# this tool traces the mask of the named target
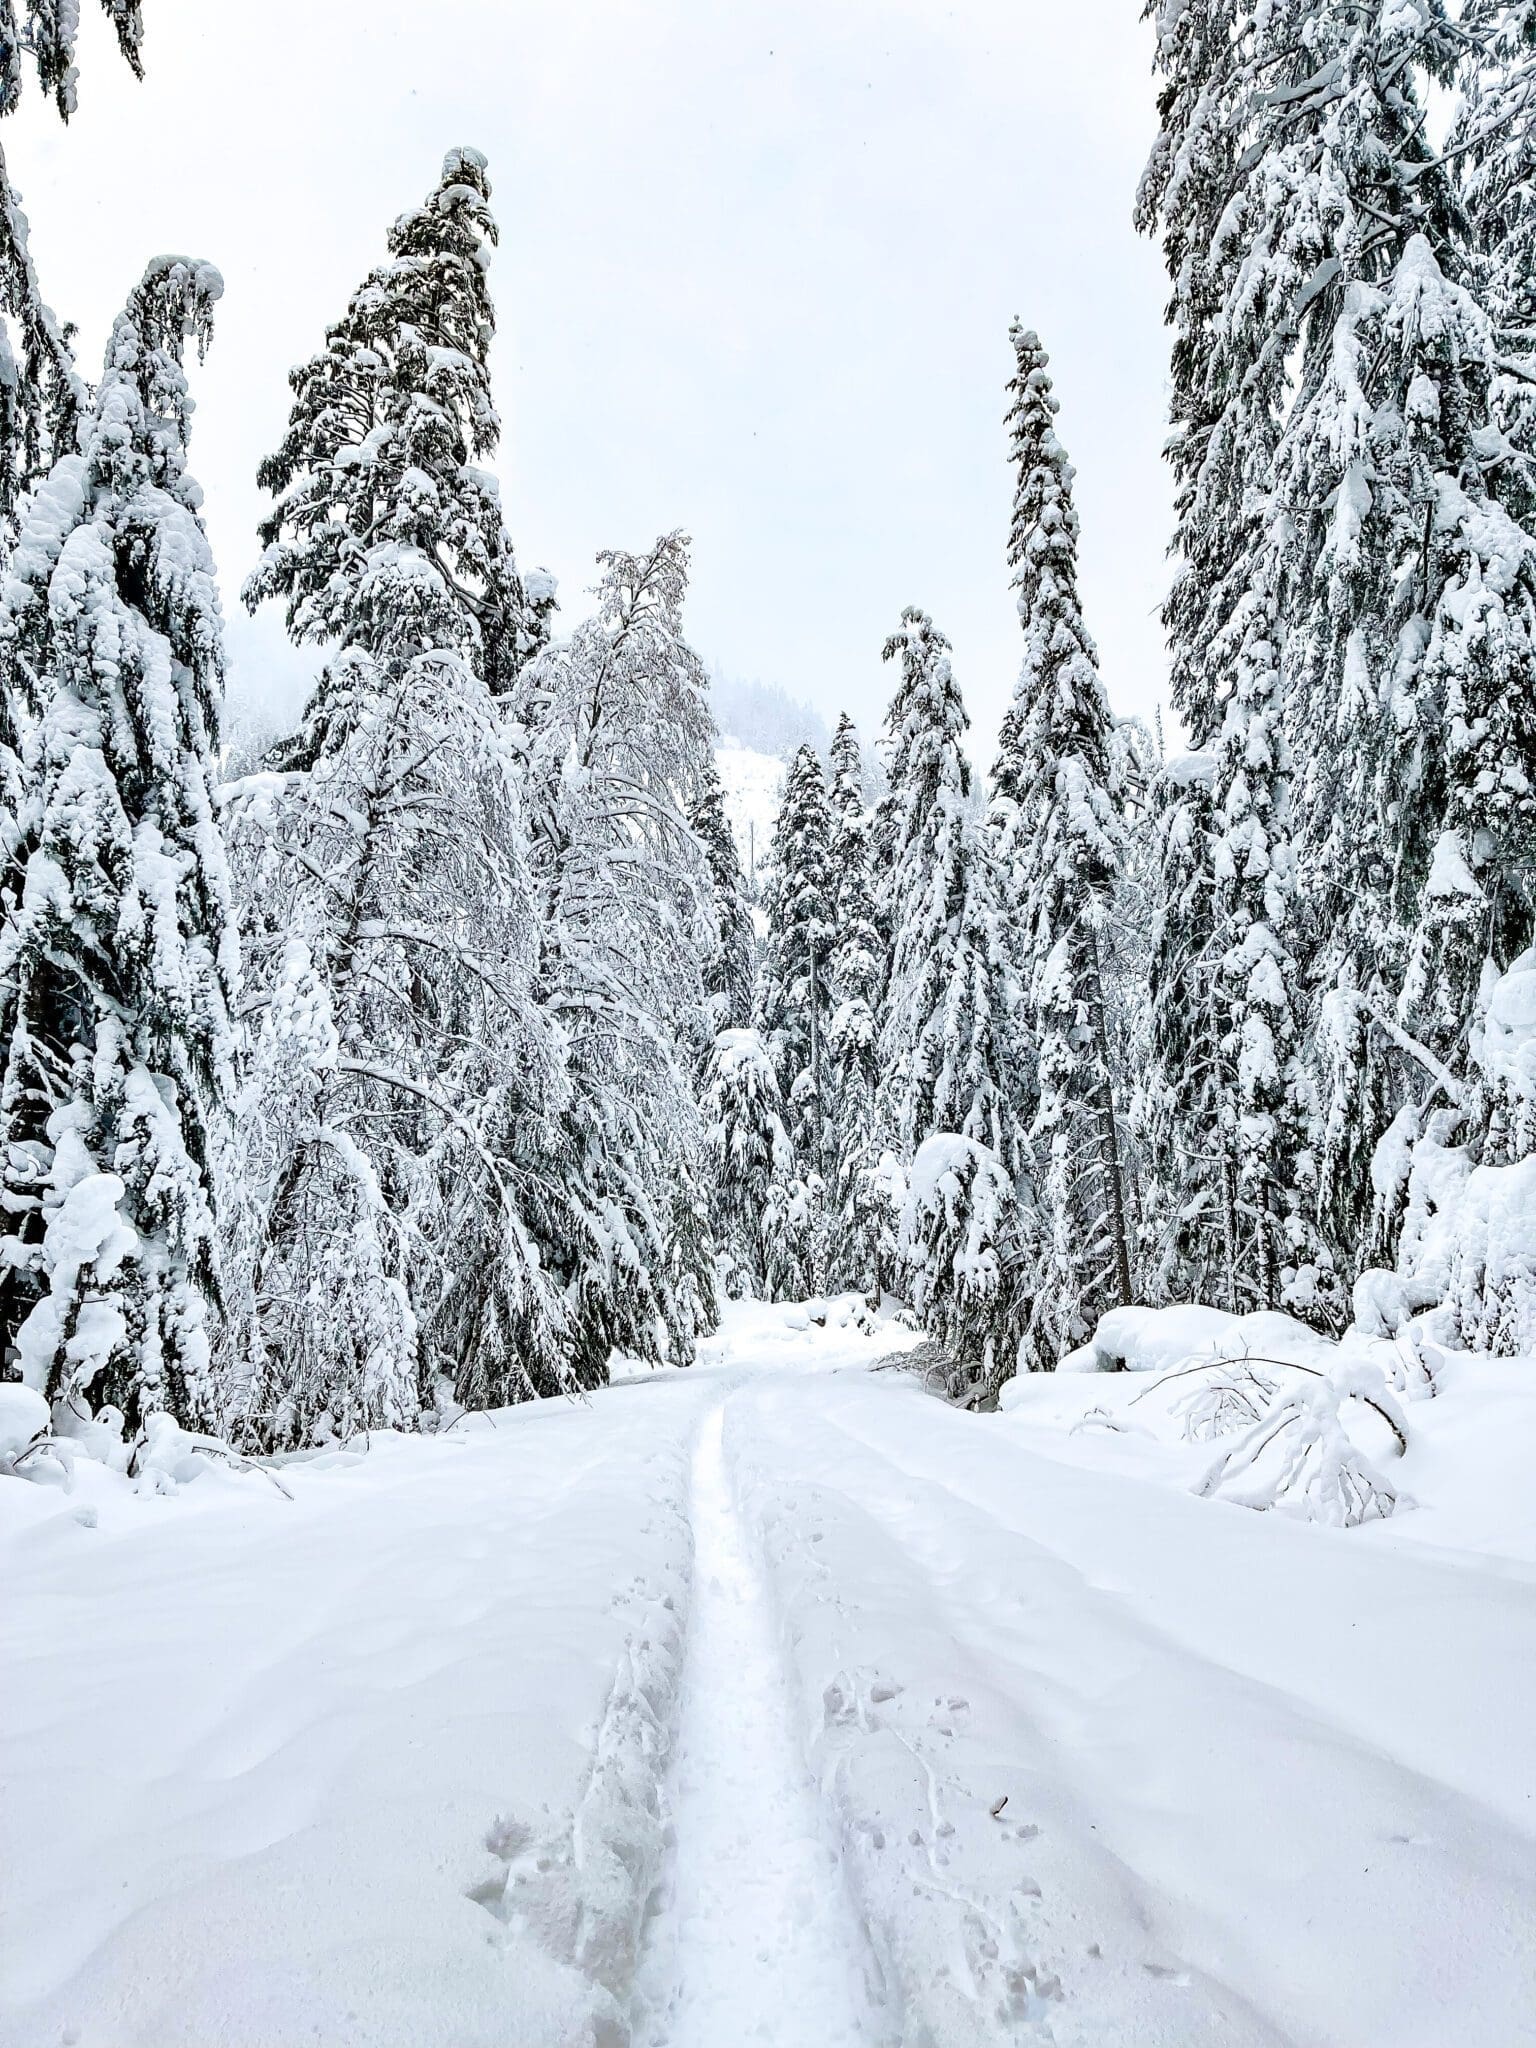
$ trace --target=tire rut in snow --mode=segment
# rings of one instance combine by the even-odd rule
[[[706,1418],[695,1454],[692,1491],[695,1575],[676,1741],[664,1795],[674,1844],[638,1972],[634,2032],[635,2048],[720,2048],[723,2043],[765,2042],[775,2048],[880,2048],[888,2039],[872,1950],[847,1892],[830,1824],[795,1736],[793,1700],[762,1578],[743,1538],[723,1458],[723,1403]]]

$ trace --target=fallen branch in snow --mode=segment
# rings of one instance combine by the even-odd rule
[[[223,1458],[233,1471],[242,1472],[255,1472],[263,1477],[291,1502],[295,1497],[282,1481],[267,1467],[234,1451],[230,1447],[212,1439],[194,1442],[189,1447],[189,1454]]]
[[[1138,1393],[1128,1405],[1134,1405],[1165,1384],[1203,1371],[1225,1370],[1252,1365],[1265,1365],[1282,1370],[1293,1371],[1321,1380],[1331,1381],[1333,1377],[1317,1368],[1260,1354],[1246,1354],[1242,1356],[1202,1361],[1160,1376],[1152,1385]],[[1396,1439],[1400,1455],[1406,1453],[1408,1446],[1406,1430],[1379,1399],[1358,1389],[1346,1388],[1344,1396],[1357,1399],[1373,1409],[1387,1425]]]
[[[1396,1487],[1348,1436],[1340,1412],[1345,1400],[1358,1400],[1386,1421],[1401,1454],[1407,1450],[1407,1431],[1379,1369],[1363,1361],[1346,1362],[1331,1373],[1291,1366],[1314,1385],[1285,1387],[1232,1447],[1221,1454],[1193,1488],[1203,1498],[1223,1493],[1238,1504],[1257,1509],[1274,1508],[1289,1497],[1299,1497],[1310,1518],[1340,1527],[1354,1526],[1373,1517],[1386,1518],[1404,1503]],[[1250,1474],[1254,1482],[1241,1491],[1233,1483]]]

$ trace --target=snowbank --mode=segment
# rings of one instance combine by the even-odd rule
[[[1355,1289],[1355,1327],[1336,1343],[1282,1313],[1238,1316],[1199,1306],[1112,1310],[1062,1373],[1016,1377],[1001,1391],[1000,1410],[1028,1431],[1029,1445],[1068,1462],[1107,1469],[1192,1492],[1215,1491],[1240,1505],[1272,1507],[1307,1520],[1376,1523],[1384,1513],[1330,1513],[1318,1490],[1275,1488],[1296,1438],[1277,1440],[1259,1463],[1253,1488],[1241,1477],[1214,1488],[1208,1483],[1231,1451],[1290,1400],[1325,1398],[1351,1449],[1392,1494],[1392,1530],[1403,1539],[1536,1563],[1536,1498],[1528,1478],[1536,1457],[1536,1360],[1448,1350],[1433,1340],[1437,1315],[1410,1315],[1411,1293],[1391,1274],[1366,1274]]]

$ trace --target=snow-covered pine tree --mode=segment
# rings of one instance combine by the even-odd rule
[[[811,1291],[809,1243],[793,1151],[783,1119],[783,1104],[773,1063],[757,1031],[747,1029],[723,1030],[715,1039],[703,1097],[709,1161],[711,1217],[723,1290],[732,1298],[800,1298]]]
[[[870,851],[871,819],[864,802],[862,749],[854,722],[844,713],[832,742],[830,801],[833,821],[828,870],[833,899],[829,984],[833,1007],[828,1029],[835,1109],[835,1155],[830,1184],[829,1285],[878,1296],[883,1280],[883,1252],[893,1226],[879,1167],[884,1147],[878,1117],[880,1072],[877,1038],[877,1013],[885,978],[883,947],[877,923]]]
[[[1271,156],[1300,166],[1297,200],[1323,286],[1308,297],[1297,285],[1298,389],[1276,458],[1272,585],[1297,645],[1287,692],[1287,727],[1299,743],[1302,880],[1320,933],[1335,1083],[1327,1107],[1321,1188],[1336,1247],[1346,1262],[1356,1256],[1374,1198],[1371,1161],[1386,1120],[1430,1072],[1413,1047],[1463,1060],[1485,956],[1508,960],[1530,937],[1531,902],[1504,887],[1519,844],[1529,843],[1531,599],[1529,540],[1500,498],[1512,467],[1501,459],[1491,397],[1497,351],[1487,315],[1467,286],[1478,274],[1450,165],[1433,154],[1423,107],[1468,58],[1468,37],[1437,8],[1399,9],[1358,19],[1335,6],[1314,10],[1312,55],[1329,63],[1328,103],[1282,123],[1269,98],[1255,115],[1256,183]],[[1283,23],[1270,21],[1257,45],[1257,82],[1290,78],[1296,60]],[[1392,1218],[1386,1215],[1373,1263],[1391,1246]]]
[[[736,841],[726,814],[723,789],[712,751],[703,760],[698,787],[689,810],[689,822],[703,849],[711,883],[711,896],[717,937],[704,968],[704,986],[713,1031],[748,1029],[753,1015],[757,941],[751,906]]]
[[[1008,1332],[1018,1278],[1015,1173],[1021,1163],[1021,1136],[1013,1093],[1015,995],[991,846],[969,816],[970,770],[961,745],[968,721],[952,672],[947,641],[923,612],[909,608],[883,652],[901,664],[901,677],[888,712],[884,748],[890,786],[880,812],[883,870],[877,881],[880,922],[891,935],[888,973],[879,1015],[878,1131],[898,1156],[905,1179],[929,1143],[950,1140],[972,1164],[944,1183],[945,1202],[914,1205],[909,1181],[897,1257],[907,1286],[921,1295],[924,1324],[945,1341],[964,1339],[962,1367],[995,1376],[1013,1348]],[[982,1292],[944,1249],[986,1240],[992,1278]],[[892,1180],[882,1160],[876,1186]]]
[[[1019,475],[1008,551],[1027,645],[997,784],[1014,792],[1016,815],[1004,850],[1004,886],[1024,990],[1032,1011],[1038,1087],[1033,1129],[1045,1152],[1040,1188],[1050,1242],[1037,1283],[1028,1349],[1031,1364],[1046,1364],[1085,1337],[1102,1307],[1131,1299],[1130,1245],[1104,991],[1103,930],[1123,858],[1123,827],[1112,757],[1112,721],[1077,594],[1077,518],[1072,495],[1073,471],[1055,432],[1057,408],[1039,338],[1015,321],[1009,447]]]
[[[773,833],[763,903],[767,923],[759,980],[759,1028],[773,1059],[788,1112],[791,1138],[802,1174],[824,1182],[831,1163],[832,1128],[831,1061],[826,1041],[832,1010],[829,962],[832,934],[833,882],[828,863],[833,824],[822,767],[812,746],[803,743],[791,760]]]
[[[543,911],[539,996],[568,1041],[572,1095],[562,1117],[568,1213],[558,1232],[540,1240],[545,1270],[557,1279],[569,1311],[569,1367],[583,1386],[602,1380],[612,1350],[684,1364],[715,1316],[711,1249],[702,1231],[703,1145],[692,1057],[707,1015],[702,966],[715,937],[710,869],[688,817],[707,773],[714,736],[704,667],[682,634],[689,542],[671,532],[642,555],[604,554],[596,615],[530,665],[523,684],[535,803],[534,860]]]
[[[80,22],[79,0],[22,0],[19,10],[15,0],[0,0],[0,116],[13,110],[22,90],[24,57],[32,58],[42,90],[53,98],[59,115],[67,121],[77,108],[78,69],[76,59]],[[136,76],[143,77],[142,44],[144,31],[141,0],[100,0],[114,30],[120,52]]]
[[[245,1427],[269,1443],[413,1419],[445,1371],[464,1400],[506,1400],[568,1384],[565,1307],[538,1260],[539,1227],[557,1198],[548,1169],[566,1091],[562,1040],[534,999],[539,932],[522,808],[522,755],[502,698],[537,635],[502,525],[496,486],[477,462],[497,437],[485,359],[492,329],[485,268],[495,234],[483,157],[456,149],[424,205],[395,223],[388,261],[370,275],[316,357],[293,373],[294,404],[283,446],[260,473],[278,496],[246,602],[283,597],[295,639],[333,648],[297,736],[235,796],[234,833],[244,887],[256,1057],[232,1178],[243,1198],[235,1239],[243,1292],[230,1306],[231,1371],[246,1377]]]
[[[1238,1310],[1237,1148],[1229,1045],[1221,1026],[1215,848],[1219,829],[1212,801],[1217,765],[1211,753],[1196,753],[1163,762],[1151,791],[1154,879],[1152,887],[1147,986],[1148,1041],[1146,1066],[1131,1104],[1143,1161],[1139,1274],[1142,1295],[1151,1302],[1202,1301]]]
[[[496,448],[501,429],[490,391],[488,357],[495,324],[488,283],[489,257],[498,240],[485,158],[463,146],[447,153],[438,184],[420,207],[400,216],[389,235],[390,258],[354,293],[341,320],[328,330],[325,349],[290,373],[294,399],[282,447],[261,465],[259,480],[276,500],[261,529],[266,551],[244,594],[249,607],[271,597],[284,600],[289,631],[298,644],[396,646],[404,635],[421,646],[462,648],[494,695],[504,695],[545,634],[553,582],[541,571],[526,588],[518,574],[495,479],[478,464]],[[323,743],[324,681],[305,721],[310,745]]]
[[[955,1393],[994,1388],[1010,1373],[1012,1361],[1003,1355],[1009,1318],[1007,1298],[1015,1263],[1009,1252],[1016,1228],[1014,1181],[990,1147],[961,1135],[941,1131],[924,1139],[911,1163],[896,1249],[896,1270],[920,1324],[945,1348],[958,1369],[951,1379]]]
[[[44,299],[30,253],[28,222],[0,151],[0,529],[9,540],[19,498],[62,455],[75,452],[78,424],[90,393],[77,372],[66,334]],[[78,75],[75,50],[81,20],[78,0],[5,0],[0,5],[0,118],[16,110],[24,91],[26,60],[31,59],[41,87],[66,123],[75,110]],[[142,77],[142,17],[137,0],[103,0],[122,54],[137,77]]]
[[[25,493],[46,476],[56,458],[78,452],[80,421],[91,394],[77,371],[67,335],[44,298],[30,251],[27,219],[0,150],[0,550],[15,544],[17,509]],[[64,120],[74,109],[74,39],[78,26],[78,5],[60,7],[57,0],[27,0],[19,16],[13,0],[0,7],[0,118],[16,110],[24,87],[25,60],[29,54]],[[0,677],[0,919],[14,923],[28,852],[19,818],[27,803],[30,775],[20,756],[28,707]],[[123,53],[138,73],[140,28],[137,8],[109,0]],[[0,1046],[10,1044],[15,1023],[15,985],[0,984]],[[0,1277],[0,1296],[10,1284]]]
[[[1536,521],[1536,0],[1470,0],[1458,25],[1479,44],[1474,60],[1462,68],[1463,98],[1445,148],[1463,170],[1461,194],[1468,214],[1474,289],[1493,326],[1498,346],[1489,399],[1493,425],[1503,444],[1489,442],[1483,456],[1485,467],[1499,467],[1499,494],[1506,509],[1529,530]]]
[[[1466,1044],[1479,970],[1484,858],[1507,867],[1507,832],[1519,825],[1505,774],[1522,775],[1521,691],[1504,687],[1519,662],[1524,571],[1506,578],[1511,532],[1529,501],[1529,472],[1500,424],[1501,365],[1475,292],[1485,284],[1503,322],[1517,311],[1490,247],[1521,240],[1528,125],[1499,119],[1527,107],[1528,7],[1473,0],[1454,21],[1440,4],[1374,9],[1321,0],[1232,9],[1212,0],[1156,4],[1165,129],[1144,186],[1143,225],[1161,224],[1174,289],[1176,460],[1187,605],[1170,607],[1176,662],[1205,677],[1196,736],[1211,738],[1248,627],[1273,648],[1284,619],[1277,702],[1293,752],[1297,954],[1316,963],[1306,1005],[1322,1084],[1318,1208],[1340,1266],[1355,1263],[1374,1202],[1374,1146],[1396,1109],[1432,1073],[1415,1050]],[[1468,85],[1460,129],[1437,155],[1429,99],[1461,79]],[[1465,833],[1490,790],[1496,815],[1468,865]],[[1520,945],[1525,912],[1500,936],[1500,958]],[[1391,1250],[1392,1218],[1383,1214],[1373,1259]],[[1460,665],[1475,644],[1468,717]],[[1494,731],[1471,741],[1495,700]]]
[[[1006,1161],[1012,1153],[1006,1080],[1009,1007],[995,875],[987,848],[967,816],[972,774],[961,743],[969,722],[952,672],[948,642],[925,613],[909,607],[883,655],[900,663],[901,677],[887,715],[884,746],[890,786],[883,808],[886,841],[877,887],[890,940],[889,969],[880,1018],[881,1118],[906,1161],[934,1131],[956,1132],[990,1148]]]
[[[8,693],[24,706],[27,783],[21,901],[0,942],[0,975],[12,992],[0,1102],[8,1180],[6,1331],[24,1379],[52,1398],[65,1421],[86,1402],[118,1408],[135,1424],[157,1409],[200,1424],[219,1416],[204,1318],[217,1289],[208,1150],[233,1075],[228,1005],[237,971],[225,855],[211,797],[222,690],[222,629],[213,567],[185,454],[192,407],[181,360],[188,341],[205,346],[222,282],[209,264],[164,257],[152,263],[115,324],[79,453],[64,454],[23,506],[0,602],[0,654]]]

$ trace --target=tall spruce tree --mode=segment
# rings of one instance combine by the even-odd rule
[[[68,1411],[103,1402],[137,1422],[159,1409],[198,1423],[218,1418],[205,1317],[218,1292],[208,1150],[232,1077],[228,1006],[237,970],[225,856],[212,798],[223,677],[222,629],[212,561],[185,452],[192,407],[181,360],[188,339],[205,346],[222,281],[208,264],[166,257],[153,262],[116,322],[79,453],[63,454],[23,507],[0,605],[0,652],[8,694],[24,707],[27,786],[22,825],[24,869],[16,915],[0,940],[0,976],[11,992],[0,1102],[8,1180],[5,1317],[23,1377]]]
[[[539,575],[531,600],[517,572],[494,478],[479,465],[496,447],[501,429],[490,391],[488,357],[495,326],[488,262],[498,238],[484,156],[462,146],[447,153],[436,189],[390,229],[390,258],[353,294],[344,317],[328,330],[325,349],[290,373],[294,399],[282,446],[260,466],[259,480],[276,500],[261,529],[266,551],[244,594],[249,607],[273,597],[284,601],[289,632],[298,644],[452,648],[466,655],[494,695],[504,695],[543,636],[550,595],[549,578]],[[306,746],[325,744],[324,681],[305,721]]]
[[[715,936],[704,970],[704,987],[709,1006],[709,1021],[713,1031],[750,1029],[754,1002],[756,934],[739,852],[725,810],[724,793],[712,751],[703,758],[697,791],[690,806],[689,823],[703,850],[710,880]]]
[[[892,1228],[879,1161],[884,1149],[878,1116],[879,1072],[877,1012],[885,976],[882,944],[877,923],[870,849],[871,819],[864,802],[862,750],[853,720],[842,715],[831,748],[833,827],[828,861],[834,897],[829,975],[832,1008],[827,1040],[834,1074],[835,1164],[831,1179],[830,1284],[878,1296],[882,1280],[882,1252]]]
[[[1499,330],[1520,316],[1493,244],[1518,245],[1525,211],[1519,163],[1529,132],[1501,118],[1526,105],[1529,9],[1476,1],[1454,21],[1440,4],[1375,10],[1318,0],[1249,8],[1156,4],[1165,127],[1144,187],[1142,225],[1161,227],[1174,290],[1176,462],[1182,487],[1176,546],[1188,566],[1170,606],[1175,674],[1199,673],[1197,738],[1213,737],[1225,719],[1234,764],[1261,700],[1271,820],[1284,812],[1276,729],[1292,752],[1293,953],[1313,967],[1298,1018],[1291,975],[1270,976],[1263,1029],[1307,1039],[1318,1086],[1316,1198],[1301,1187],[1292,1226],[1312,1200],[1340,1267],[1356,1265],[1376,1196],[1373,1154],[1396,1109],[1465,1054],[1484,953],[1508,960],[1529,931],[1529,909],[1492,876],[1507,874],[1523,825],[1519,789],[1531,743],[1520,681],[1530,599],[1520,530],[1531,474],[1500,416],[1503,363],[1478,289],[1500,299]],[[1254,1126],[1309,1171],[1294,1123],[1305,1090],[1284,1084]],[[1467,87],[1459,131],[1437,154],[1429,98],[1462,80]],[[1306,1300],[1308,1246],[1297,1242],[1292,1299]],[[1391,1250],[1392,1217],[1380,1215],[1373,1257]],[[1245,914],[1258,931],[1256,874]]]
[[[1013,1305],[1021,1272],[1016,1239],[1018,1130],[1010,1095],[1012,1019],[1016,1006],[991,849],[969,815],[970,770],[961,746],[968,720],[951,670],[948,643],[925,613],[908,608],[884,652],[902,668],[884,733],[889,788],[880,810],[884,867],[879,886],[883,923],[891,935],[888,973],[879,1018],[878,1048],[882,1074],[876,1114],[896,1153],[905,1185],[895,1262],[903,1285],[928,1330],[954,1348],[962,1377],[994,1382],[1011,1361]],[[928,1173],[930,1161],[961,1163]]]
[[[1007,1159],[1009,1140],[1005,1082],[1007,1001],[994,876],[986,849],[969,822],[971,771],[961,743],[969,722],[950,665],[949,644],[925,613],[909,607],[883,653],[902,670],[886,720],[885,751],[889,782],[882,829],[886,839],[879,890],[890,939],[889,969],[880,1020],[881,1116],[906,1161],[935,1130],[963,1134]]]
[[[832,1124],[831,1061],[826,1042],[832,1009],[829,969],[833,910],[833,882],[829,862],[833,822],[822,768],[813,748],[803,743],[790,762],[772,840],[763,903],[767,921],[759,988],[760,1029],[773,1059],[788,1112],[791,1138],[802,1174],[824,1181],[831,1159]]]
[[[566,1093],[563,1040],[537,1003],[538,919],[523,819],[521,751],[501,700],[535,637],[503,527],[494,482],[478,464],[497,434],[485,360],[492,329],[485,268],[495,234],[483,157],[457,149],[425,203],[393,226],[388,260],[358,289],[320,354],[294,372],[290,428],[260,476],[278,495],[246,602],[282,597],[295,639],[333,648],[297,735],[237,798],[235,834],[243,874],[258,1056],[232,1178],[244,1195],[237,1240],[242,1287],[228,1323],[231,1374],[244,1379],[246,1427],[257,1440],[280,1442],[414,1418],[445,1372],[464,1399],[503,1400],[568,1384],[568,1308],[539,1260],[538,1239],[556,1197],[546,1168]]]
[[[1057,407],[1039,339],[1016,322],[1012,330],[1017,372],[1010,385],[1010,447],[1018,478],[1009,549],[1026,649],[996,783],[1015,792],[1016,817],[1007,836],[1005,886],[1022,979],[1032,1013],[1039,1081],[1032,1131],[1045,1154],[1040,1188],[1051,1240],[1037,1284],[1030,1343],[1031,1363],[1045,1363],[1086,1336],[1100,1308],[1131,1298],[1130,1244],[1105,1002],[1103,931],[1123,858],[1123,828],[1111,746],[1112,721],[1077,595],[1077,518],[1072,495],[1073,471],[1056,434]]]

